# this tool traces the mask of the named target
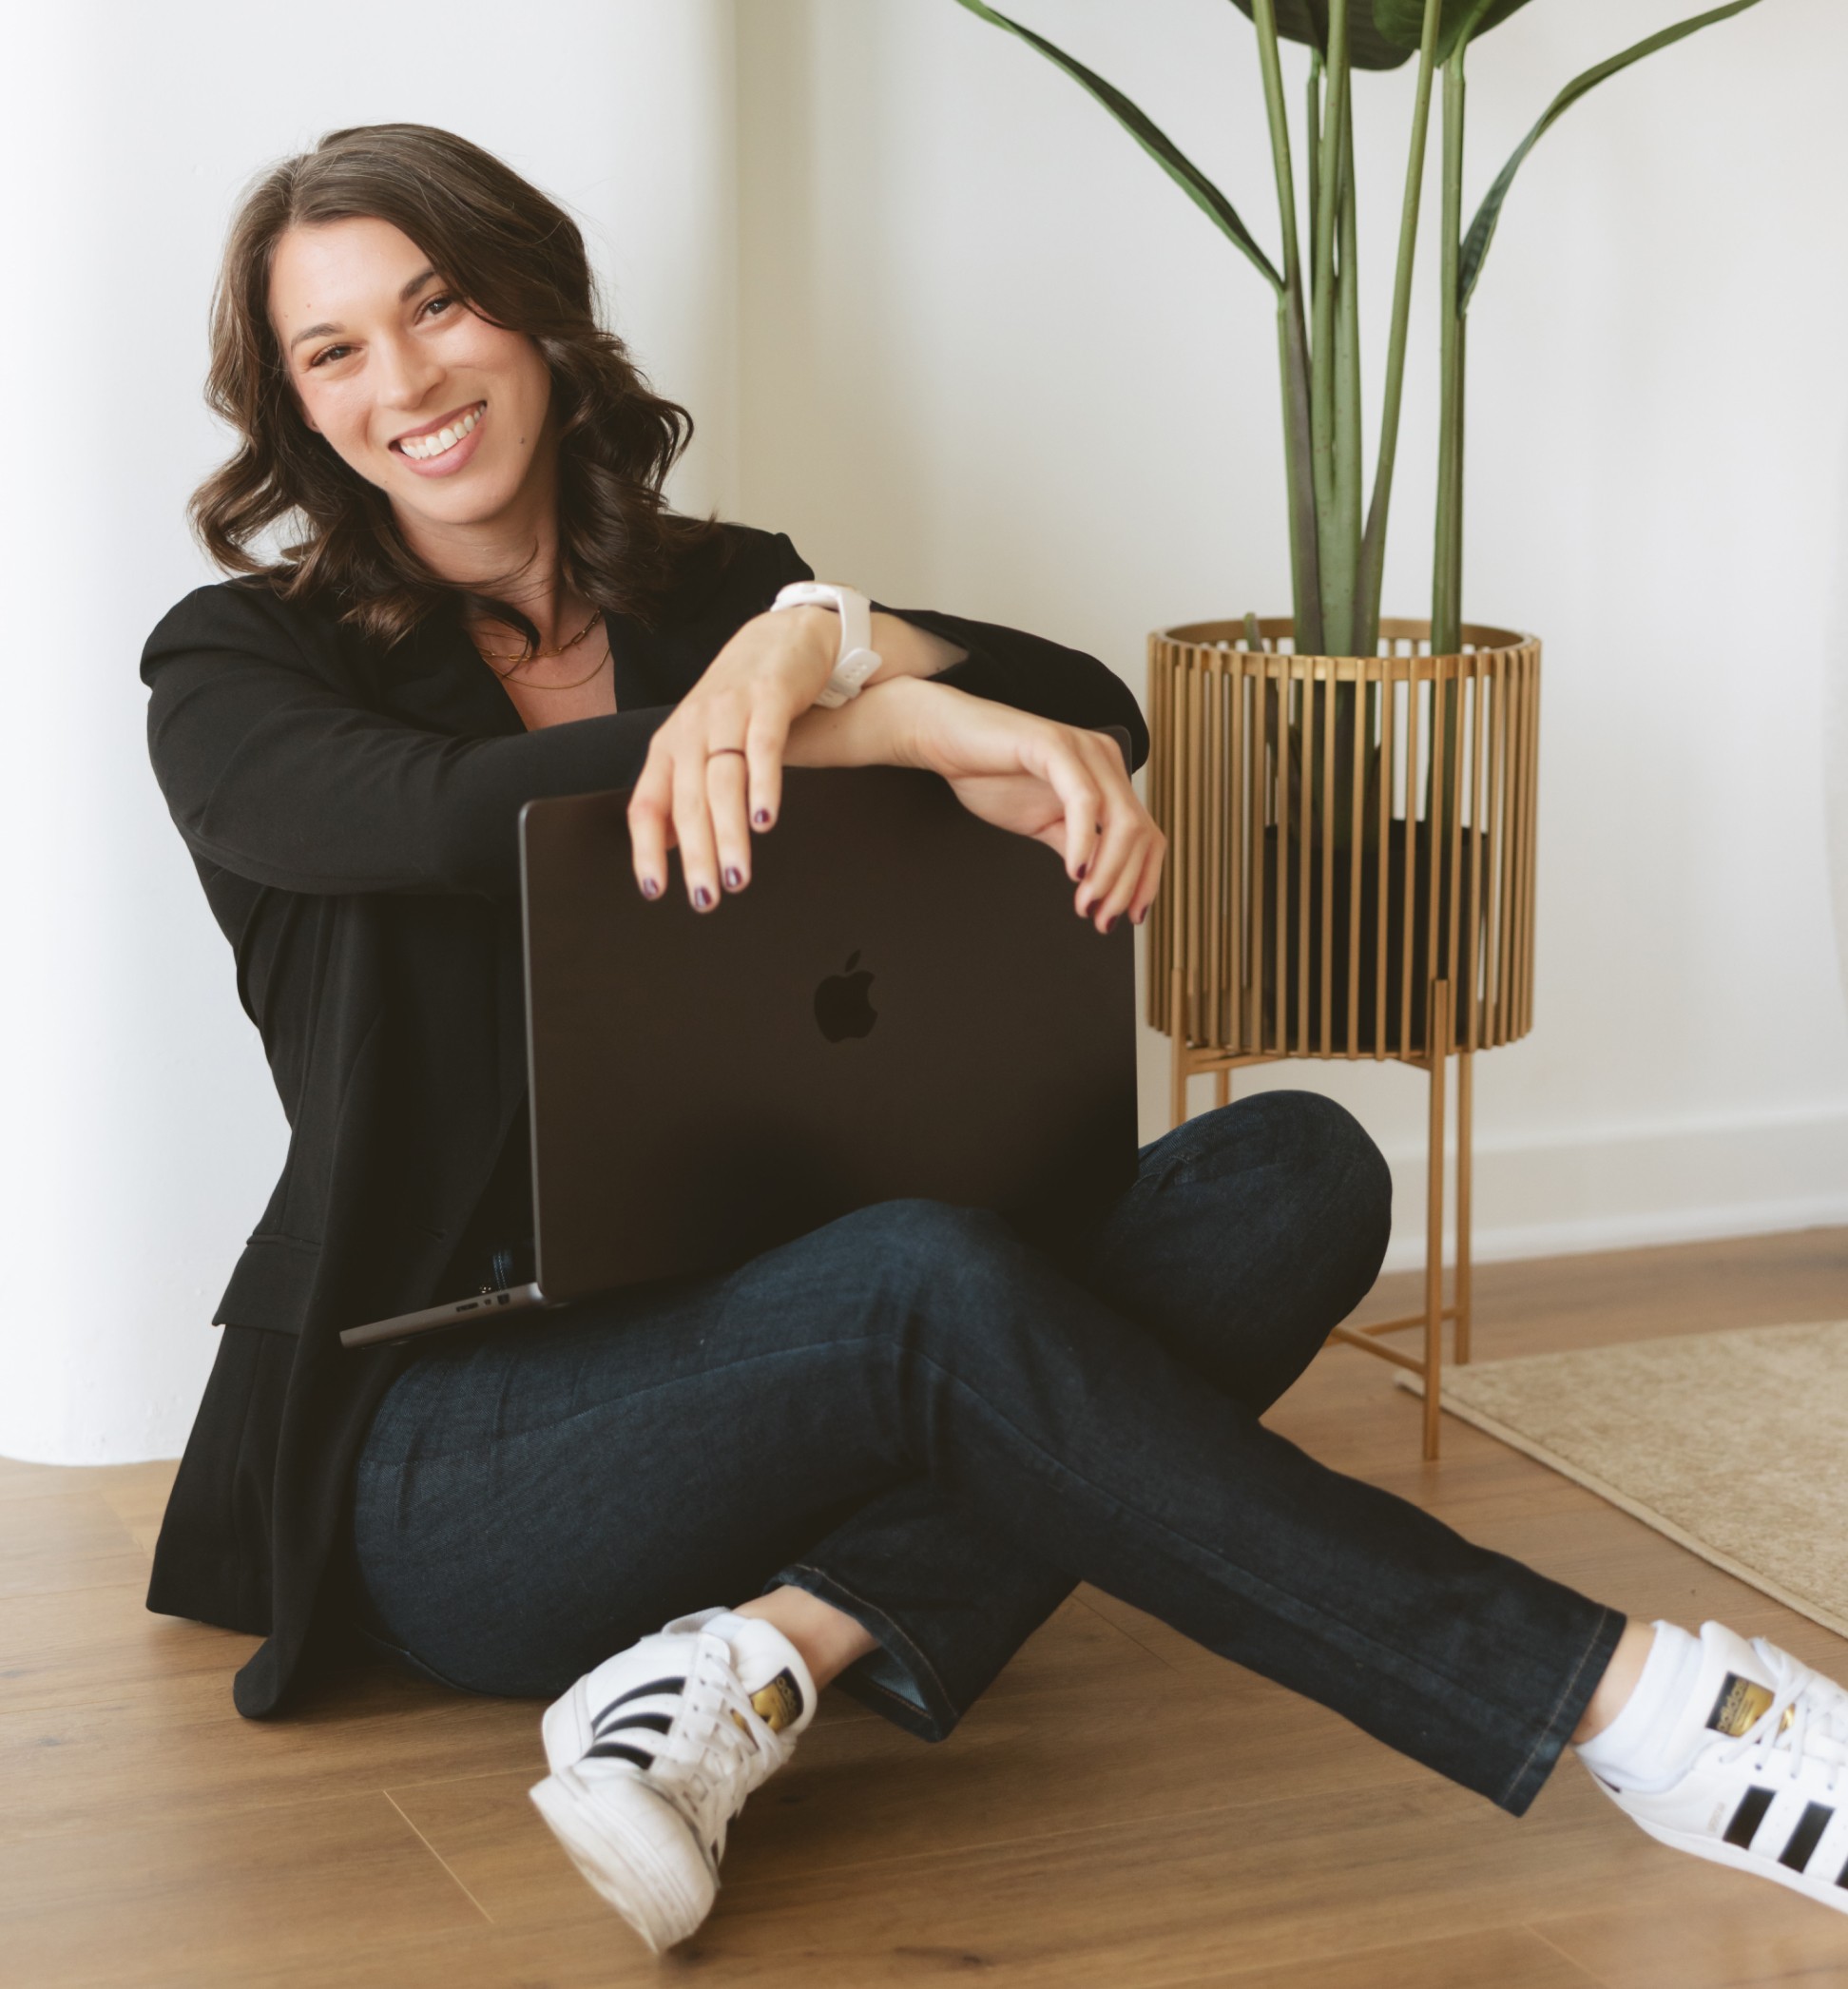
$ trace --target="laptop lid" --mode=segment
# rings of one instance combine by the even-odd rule
[[[721,1270],[872,1202],[913,1195],[999,1209],[1049,1246],[1076,1235],[1134,1174],[1136,1117],[1132,929],[1100,935],[1072,910],[1073,889],[1055,850],[972,817],[939,777],[905,768],[786,769],[780,821],[753,843],[753,882],[707,914],[694,913],[678,886],[651,904],[634,887],[624,791],[536,801],[521,811],[529,1091],[539,1285],[554,1301],[663,1276]]]

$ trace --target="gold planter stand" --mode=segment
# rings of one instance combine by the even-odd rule
[[[1150,809],[1169,840],[1167,865],[1149,922],[1148,1021],[1172,1038],[1172,1123],[1187,1117],[1187,1080],[1210,1072],[1224,1104],[1235,1069],[1296,1057],[1396,1060],[1429,1072],[1430,1099],[1425,1306],[1417,1314],[1330,1335],[1424,1378],[1424,1457],[1437,1458],[1444,1321],[1453,1321],[1455,1361],[1470,1360],[1473,1054],[1521,1037],[1531,1025],[1539,648],[1537,638],[1466,625],[1461,654],[1430,656],[1428,622],[1384,620],[1376,657],[1298,656],[1290,618],[1247,622],[1189,624],[1154,634],[1149,647]],[[1445,1304],[1443,1251],[1448,1058],[1457,1055],[1457,1247],[1453,1303]],[[1422,1327],[1422,1360],[1383,1343],[1383,1335]]]

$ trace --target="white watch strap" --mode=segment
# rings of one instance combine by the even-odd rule
[[[840,646],[832,673],[815,703],[825,708],[834,708],[857,696],[867,678],[880,666],[881,659],[872,647],[870,600],[862,593],[845,586],[812,581],[793,583],[781,589],[772,605],[772,611],[805,606],[828,607],[839,616],[841,627]]]

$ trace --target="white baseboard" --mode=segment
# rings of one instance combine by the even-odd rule
[[[1848,1224],[1848,1108],[1737,1120],[1611,1128],[1559,1141],[1478,1141],[1475,1155],[1474,1255],[1484,1262],[1643,1246]],[[1413,1268],[1424,1263],[1425,1156],[1422,1147],[1389,1150],[1395,1184],[1395,1229],[1386,1269]],[[1447,1188],[1447,1249],[1453,1245],[1454,1179]]]

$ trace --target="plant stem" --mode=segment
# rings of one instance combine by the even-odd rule
[[[1316,259],[1316,228],[1319,208],[1321,125],[1321,108],[1325,69],[1320,49],[1312,49],[1307,81],[1306,135],[1306,153],[1308,168],[1308,210],[1310,224],[1310,243],[1311,304],[1313,308],[1313,286]]]
[[[1431,100],[1443,0],[1426,0],[1400,228],[1376,473],[1361,550],[1356,638],[1360,654],[1373,654],[1376,647],[1383,581],[1383,564],[1396,464]]]
[[[1325,639],[1331,624],[1346,619],[1350,603],[1338,602],[1335,584],[1338,568],[1335,457],[1337,449],[1335,319],[1336,298],[1336,257],[1348,95],[1348,0],[1330,0],[1328,39],[1327,99],[1320,136],[1318,195],[1314,239],[1314,281],[1311,347],[1311,401],[1317,513],[1321,550],[1321,602]],[[1351,591],[1352,571],[1345,576]]]
[[[1319,559],[1312,470],[1308,373],[1302,301],[1302,274],[1289,132],[1275,13],[1275,0],[1255,0],[1253,17],[1258,40],[1281,228],[1284,283],[1279,298],[1280,369],[1283,402],[1284,450],[1289,508],[1294,614],[1299,636],[1314,628],[1319,645]]]
[[[1323,542],[1324,588],[1334,610],[1324,614],[1324,632],[1331,653],[1348,655],[1355,650],[1357,592],[1360,553],[1363,457],[1358,303],[1357,196],[1351,94],[1343,116],[1336,311],[1335,394],[1334,543]]]
[[[1465,112],[1464,45],[1460,45],[1445,64],[1443,90],[1442,247],[1440,276],[1440,422],[1437,504],[1434,568],[1432,653],[1453,654],[1460,647],[1464,384],[1464,319],[1459,304],[1463,147]]]

